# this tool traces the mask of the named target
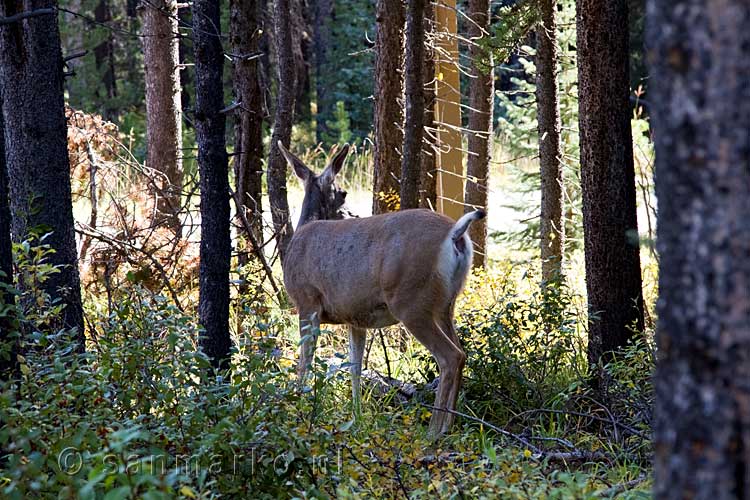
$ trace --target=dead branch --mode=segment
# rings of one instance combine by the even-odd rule
[[[38,9],[31,11],[19,13],[8,17],[0,18],[0,25],[8,25],[25,19],[47,15],[52,15],[56,13],[55,9],[51,8],[45,8],[41,9]]]

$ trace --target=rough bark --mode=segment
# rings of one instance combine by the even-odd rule
[[[293,119],[296,83],[296,75],[293,50],[293,38],[290,11],[291,0],[275,0],[274,7],[275,40],[277,59],[278,83],[277,101],[268,166],[268,189],[272,215],[280,257],[283,263],[287,247],[293,235],[293,228],[291,223],[287,195],[286,179],[287,165],[277,145],[280,140],[288,148],[290,142]]]
[[[592,367],[607,353],[622,348],[633,335],[633,330],[643,330],[643,307],[636,211],[636,200],[629,101],[627,0],[612,0],[604,3],[593,0],[580,0],[577,5],[580,152],[584,231],[584,242],[588,305],[590,315],[588,356]]]
[[[750,5],[743,1],[714,2],[649,0],[647,37],[651,73],[650,96],[656,153],[656,191],[659,201],[657,240],[660,255],[654,443],[655,453],[654,493],[657,499],[737,499],[750,497],[750,304],[750,90],[750,58],[746,57],[750,41]]]
[[[328,88],[328,82],[330,82],[329,67],[329,53],[331,42],[331,18],[333,4],[332,0],[315,0],[313,44],[315,51],[315,62],[317,105],[316,124],[316,141],[324,144],[329,138],[330,132],[327,122],[331,119],[334,106],[332,95]]]
[[[12,219],[12,233],[16,241],[26,238],[31,230],[52,234],[43,241],[56,251],[47,259],[51,265],[60,266],[60,272],[49,276],[42,285],[45,291],[53,297],[59,297],[65,306],[59,318],[63,327],[78,329],[79,350],[85,349],[85,340],[71,198],[70,168],[67,147],[67,127],[64,108],[63,89],[63,65],[57,15],[42,15],[0,28],[0,88],[4,121],[8,125],[4,133]],[[0,2],[0,17],[8,17],[18,13],[57,6],[53,0],[27,0],[20,2],[6,0]]]
[[[403,111],[401,102],[403,90],[403,64],[405,9],[403,0],[377,0],[376,13],[376,41],[375,70],[374,123],[373,214],[386,213],[394,208],[392,199],[400,193],[399,180],[401,165],[401,149],[403,141]]]
[[[15,335],[16,327],[13,314],[7,308],[14,307],[14,297],[5,287],[13,287],[13,269],[11,231],[11,215],[9,203],[7,167],[5,159],[4,134],[2,107],[2,100],[0,97],[0,310],[4,310],[5,314],[0,317],[0,343],[2,343],[0,357],[0,381],[6,381],[14,377],[18,373],[17,350],[17,341]]]
[[[553,0],[541,0],[540,7],[541,20],[537,28],[536,75],[536,91],[541,191],[540,240],[542,267],[542,281],[545,283],[560,279],[564,237],[562,188],[563,184],[562,158],[560,133],[561,125],[558,97],[558,87],[556,78],[557,56],[555,11],[557,2]]]
[[[295,104],[295,115],[299,121],[308,121],[311,117],[311,93],[310,62],[312,58],[312,48],[310,42],[310,33],[311,29],[309,19],[307,2],[303,0],[291,0],[292,6],[292,19],[293,47],[295,66],[295,71],[297,78]]]
[[[116,121],[118,114],[118,107],[115,101],[117,97],[117,89],[114,60],[114,45],[112,31],[107,30],[105,39],[94,48],[95,65],[98,73],[101,77],[104,88],[104,95],[99,98],[105,102],[103,108],[104,112],[103,114],[104,118],[110,121]],[[112,15],[109,4],[107,0],[100,0],[95,9],[95,17],[96,21],[106,25],[112,21]]]
[[[233,80],[235,96],[241,106],[236,110],[234,169],[236,186],[235,191],[251,225],[256,241],[262,241],[262,180],[263,168],[262,164],[263,152],[262,135],[263,111],[258,58],[260,30],[260,8],[258,0],[230,0],[230,42],[233,54],[240,57],[234,57]],[[248,250],[239,253],[239,265],[248,263]],[[241,216],[238,213],[239,227],[243,227]]]
[[[183,178],[182,159],[182,137],[177,6],[177,0],[154,0],[142,3],[144,65],[145,69],[146,103],[147,155],[146,166],[154,171],[153,193],[157,198],[157,212],[154,223],[163,224],[179,236],[182,232],[179,218]]]
[[[436,191],[437,173],[435,169],[436,163],[435,140],[435,115],[434,111],[436,92],[434,41],[434,7],[429,1],[425,8],[424,24],[425,36],[425,54],[423,60],[423,77],[425,81],[423,92],[424,102],[423,129],[423,147],[419,186],[420,192],[420,207],[436,210]]]
[[[468,23],[468,36],[474,43],[469,46],[469,56],[471,60],[471,73],[473,77],[469,81],[468,143],[467,174],[465,193],[466,213],[478,209],[488,210],[488,184],[492,137],[493,88],[492,61],[490,56],[476,44],[481,43],[481,39],[489,33],[490,7],[488,0],[470,0],[468,16],[474,21]],[[487,236],[487,224],[486,218],[473,222],[468,231],[474,245],[473,267],[484,267],[487,262],[486,248]]]
[[[228,163],[225,141],[225,116],[221,111],[223,107],[223,52],[220,35],[220,0],[195,0],[193,4],[195,73],[196,77],[196,101],[195,120],[198,149],[198,162],[200,175],[201,217],[199,317],[204,331],[200,338],[200,345],[216,367],[225,367],[230,353],[231,343],[229,331],[229,274],[231,253]]]
[[[400,202],[400,209],[419,208],[419,185],[423,142],[424,100],[424,77],[423,73],[424,57],[424,22],[425,0],[408,0],[407,17],[405,99],[406,113],[401,171]]]

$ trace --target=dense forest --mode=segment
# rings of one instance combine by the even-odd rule
[[[0,495],[4,498],[653,498],[750,499],[750,5],[743,1],[651,0],[191,0],[0,0]]]

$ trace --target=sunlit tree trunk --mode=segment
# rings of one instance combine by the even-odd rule
[[[64,308],[61,314],[61,326],[77,329],[80,351],[85,349],[84,326],[74,228],[63,87],[63,63],[57,17],[55,13],[38,16],[0,28],[0,88],[5,128],[5,156],[8,173],[13,236],[17,241],[27,237],[30,231],[42,234],[51,233],[43,242],[56,251],[48,257],[48,263],[59,268],[59,272],[49,275],[42,286],[51,297],[60,298]],[[23,12],[56,7],[56,2],[49,0],[27,2],[0,2],[0,17],[9,17]],[[19,283],[22,288],[27,284]]]
[[[652,104],[651,120],[655,141],[656,194],[659,200],[657,243],[660,258],[654,429],[654,491],[656,499],[745,499],[750,497],[750,275],[750,61],[747,51],[750,46],[750,3],[737,0],[718,2],[648,0],[647,45],[651,52],[649,99]]]
[[[606,360],[611,352],[625,346],[635,331],[642,331],[644,322],[636,212],[636,200],[629,98],[627,0],[611,0],[605,3],[594,0],[578,0],[577,5],[577,50],[578,58],[580,150],[587,294],[590,317],[588,356],[593,369],[604,356]]]
[[[541,20],[537,28],[536,77],[536,93],[540,167],[541,195],[540,238],[542,269],[542,281],[547,283],[560,278],[564,237],[563,214],[563,178],[561,144],[560,136],[561,124],[558,100],[558,87],[556,78],[557,50],[555,14],[557,1],[553,0],[540,0]]]
[[[374,127],[373,210],[374,214],[385,213],[393,209],[400,192],[399,181],[401,170],[401,150],[403,142],[403,77],[405,8],[402,0],[377,0],[376,13],[376,30]]]
[[[221,111],[223,107],[223,54],[220,27],[220,0],[193,0],[193,39],[195,59],[196,91],[195,119],[198,149],[198,162],[200,174],[201,214],[199,317],[204,331],[200,338],[200,345],[215,367],[225,367],[230,353],[231,345],[229,330],[229,275],[231,251],[228,163],[225,141],[225,116]]]
[[[488,0],[469,0],[468,14],[473,22],[468,22],[468,36],[473,43],[469,46],[469,53],[472,77],[469,81],[468,141],[467,174],[465,193],[466,213],[478,209],[488,210],[488,185],[492,138],[493,87],[492,58],[480,45],[489,33],[490,7]],[[484,267],[487,262],[486,248],[487,238],[487,229],[486,218],[473,222],[469,229],[469,234],[474,245],[473,267]]]
[[[293,228],[290,219],[286,181],[287,165],[277,145],[280,140],[288,148],[291,137],[296,89],[296,76],[293,49],[293,38],[290,8],[293,0],[275,0],[274,5],[275,42],[277,58],[278,82],[277,100],[268,167],[268,189],[272,215],[280,257],[284,260],[288,244],[293,235]]]
[[[181,232],[180,214],[183,177],[182,162],[182,138],[177,4],[177,0],[153,0],[142,4],[143,38],[146,96],[147,167],[154,170],[152,192],[157,198],[157,214],[154,223],[163,224],[179,236]]]
[[[407,0],[408,7],[407,12],[405,102],[406,112],[401,176],[400,197],[400,209],[419,208],[419,184],[423,143],[424,111],[424,80],[423,76],[424,56],[424,22],[425,0]]]

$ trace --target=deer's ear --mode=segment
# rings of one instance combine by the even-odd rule
[[[341,170],[344,164],[349,151],[349,145],[345,144],[341,149],[334,157],[321,175],[322,181],[329,184],[334,182],[335,177]]]
[[[313,172],[298,158],[287,150],[280,140],[276,144],[289,165],[291,166],[296,176],[304,182],[313,177]]]

